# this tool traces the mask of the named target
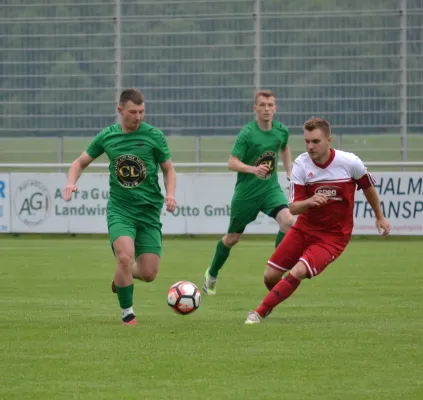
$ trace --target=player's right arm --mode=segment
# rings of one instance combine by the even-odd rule
[[[288,180],[290,180],[292,172],[292,165],[291,150],[289,145],[285,145],[287,146],[280,150],[280,153],[282,161],[286,171],[286,175]]]
[[[73,161],[69,170],[67,184],[63,192],[63,199],[66,201],[70,200],[71,196],[72,196],[72,192],[76,192],[78,190],[76,184],[83,171],[95,158],[90,157],[85,150],[77,159]]]
[[[299,201],[294,202],[289,205],[289,209],[292,215],[296,215],[301,214],[310,209],[311,208],[319,207],[324,205],[326,204],[328,200],[326,196],[320,193],[316,193],[316,194],[312,196],[312,197],[305,200]]]
[[[68,173],[67,185],[63,191],[63,198],[66,202],[71,199],[72,193],[78,190],[76,184],[82,173],[90,164],[93,160],[99,156],[104,153],[104,149],[102,145],[102,136],[100,132],[93,140],[89,145],[86,151],[85,151],[76,159],[72,163]]]
[[[230,170],[238,172],[246,173],[250,173],[255,175],[260,178],[265,178],[269,170],[268,166],[264,164],[262,164],[256,167],[257,166],[251,166],[242,162],[240,159],[235,156],[231,155],[228,162],[228,166]]]
[[[245,173],[253,174],[260,178],[265,178],[267,174],[269,169],[267,165],[252,166],[245,163],[241,161],[245,155],[248,150],[248,137],[247,139],[248,132],[242,130],[238,135],[235,143],[232,150],[231,155],[228,162],[228,168],[233,171]]]
[[[328,200],[326,196],[322,194],[318,193],[309,198],[307,198],[306,188],[305,183],[305,172],[304,168],[302,168],[300,163],[297,159],[294,163],[292,171],[290,184],[289,189],[289,209],[292,215],[296,215],[301,214],[305,212],[311,208],[318,207],[322,206],[326,204]]]

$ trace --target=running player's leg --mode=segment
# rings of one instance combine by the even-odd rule
[[[233,197],[231,205],[230,222],[227,234],[218,242],[212,262],[210,266],[206,271],[203,290],[206,295],[215,295],[216,291],[215,287],[216,283],[216,279],[220,270],[223,266],[228,258],[231,250],[238,242],[247,225],[256,219],[259,211],[259,205],[253,202],[240,201]]]
[[[135,242],[135,255],[136,259],[132,269],[132,274],[134,278],[147,282],[152,282],[156,277],[159,270],[160,258],[162,250],[162,237],[161,224],[153,225],[146,223],[138,226]]]
[[[264,200],[262,211],[268,216],[273,218],[277,221],[279,226],[279,230],[275,240],[275,248],[278,246],[288,231],[294,223],[294,219],[292,215],[289,210],[289,205],[288,200],[284,192],[278,188],[268,194]]]
[[[302,232],[294,228],[291,228],[284,239],[274,252],[267,263],[267,267],[265,273],[265,283],[270,291],[269,294],[282,282],[292,282],[291,274],[288,272],[294,267],[305,250],[307,245],[305,236]],[[257,310],[249,312],[245,324],[251,324],[258,323],[261,321],[262,315],[258,313]],[[273,310],[269,308],[268,312],[263,316],[267,316]],[[269,295],[264,299],[268,298]]]
[[[110,242],[116,259],[117,265],[113,282],[112,287],[116,292],[120,306],[122,310],[122,321],[127,324],[131,324],[135,323],[135,314],[133,308],[133,298],[134,288],[132,274],[132,265],[134,257],[135,248],[134,243],[136,232],[136,228],[135,224],[131,219],[112,212],[111,210],[108,210],[108,229]]]
[[[305,249],[306,240],[302,232],[292,228],[285,237],[283,242],[279,245],[267,263],[266,269],[264,275],[264,282],[269,291],[281,280],[283,276],[293,268],[303,253]]]
[[[249,314],[246,323],[257,323],[262,318],[269,314],[276,306],[291,296],[298,287],[303,279],[307,278],[311,278],[318,275],[325,270],[327,266],[338,258],[345,248],[345,245],[330,242],[324,239],[317,240],[313,237],[307,236],[305,243],[307,244],[306,248],[296,264],[284,278],[278,282],[265,298],[261,304],[254,312]],[[276,249],[279,251],[283,244]],[[296,231],[294,227],[290,232]]]

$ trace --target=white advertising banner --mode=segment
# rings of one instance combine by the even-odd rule
[[[61,193],[66,183],[66,174],[33,174],[11,173],[11,194],[12,198],[11,221],[13,232],[88,233],[107,233],[106,210],[108,195],[108,175],[87,173],[82,176],[78,184],[79,192],[75,194],[70,202],[62,201]],[[236,179],[236,175],[232,173],[223,173],[183,174],[179,173],[178,178],[176,195],[178,206],[173,214],[167,213],[164,208],[162,214],[163,234],[222,234],[226,232],[229,223],[230,205]],[[423,177],[421,173],[376,173],[376,188],[381,197],[383,209],[393,228],[393,235],[423,235]],[[361,191],[356,194],[355,223],[354,234],[377,234],[371,209]],[[246,233],[274,234],[279,228],[274,220],[260,213],[256,221],[247,226]],[[284,189],[288,186],[284,174],[280,174],[280,184]]]
[[[78,186],[81,190],[75,194],[70,202],[65,202],[62,198],[62,191],[66,184],[66,174],[46,174],[12,173],[11,178],[12,202],[12,214],[11,219],[13,232],[68,233],[107,233],[106,214],[106,208],[108,192],[108,176],[104,174],[86,174],[81,177]]]
[[[10,187],[9,174],[0,174],[0,233],[6,233],[11,231],[10,216]]]
[[[391,223],[391,235],[423,235],[423,174],[420,172],[385,172],[372,174],[376,180],[375,187],[380,197],[383,211],[385,216]],[[354,234],[376,234],[374,215],[362,192],[358,191],[355,197],[355,206],[354,215],[355,221]]]
[[[236,181],[236,175],[231,173],[206,173],[202,174],[179,174],[177,186],[179,190],[177,197],[178,207],[173,214],[164,213],[163,220],[164,233],[171,233],[184,232],[190,234],[222,234],[226,232],[229,224],[230,209],[231,201]],[[261,213],[257,219],[246,228],[245,233],[253,233],[257,234],[274,233],[278,231],[278,224],[272,219]],[[280,181],[283,187],[287,187],[288,183],[281,173]]]

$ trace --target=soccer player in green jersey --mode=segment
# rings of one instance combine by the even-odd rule
[[[279,152],[289,180],[291,172],[291,155],[288,143],[289,132],[287,127],[279,122],[272,120],[276,110],[276,99],[274,93],[268,90],[264,90],[256,93],[254,109],[257,119],[244,126],[238,135],[228,163],[230,169],[237,172],[237,180],[231,204],[230,221],[227,234],[218,243],[211,266],[206,270],[203,291],[208,295],[216,295],[216,279],[220,270],[229,256],[232,247],[238,243],[247,225],[256,219],[260,211],[276,220],[280,228],[275,241],[276,248],[295,220],[289,211],[287,198],[280,187],[277,176]],[[267,267],[264,276],[265,285],[270,289],[281,279],[277,270]]]
[[[166,139],[163,132],[143,121],[145,108],[143,94],[135,89],[128,89],[121,93],[118,109],[121,117],[121,123],[110,126],[102,130],[93,140],[82,154],[73,162],[68,174],[67,185],[63,193],[64,200],[70,200],[73,192],[78,190],[76,184],[84,169],[95,159],[104,153],[108,155],[110,176],[109,182],[110,192],[107,207],[107,219],[109,238],[117,262],[117,266],[111,289],[116,292],[122,312],[122,322],[128,325],[136,324],[133,306],[134,278],[147,282],[153,281],[158,273],[162,243],[160,214],[164,202],[168,212],[173,212],[176,207],[175,195],[176,175],[171,159]],[[159,165],[163,173],[166,193],[164,199],[158,181]]]

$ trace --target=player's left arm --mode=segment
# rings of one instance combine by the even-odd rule
[[[374,179],[370,174],[362,161],[357,157],[354,163],[353,170],[353,177],[356,181],[358,189],[362,189],[366,199],[372,208],[375,214],[376,222],[376,226],[379,232],[385,236],[389,234],[390,230],[390,226],[389,222],[385,218],[381,206],[379,197],[377,192],[374,187]]]
[[[280,150],[280,155],[287,175],[287,179],[290,180],[292,172],[292,161],[291,150],[289,145],[286,145],[286,147]]]
[[[379,232],[385,236],[390,233],[390,224],[385,218],[380,204],[380,200],[378,195],[373,185],[363,189],[363,193],[365,196],[368,202],[372,208],[375,214],[376,222],[376,226]]]
[[[175,197],[176,185],[176,172],[173,165],[169,148],[167,142],[166,138],[163,132],[158,130],[156,138],[157,138],[156,146],[155,151],[155,161],[159,164],[161,169],[163,173],[164,183],[166,192],[165,199],[166,208],[168,212],[173,212],[176,208],[176,201]]]
[[[176,208],[176,201],[175,197],[176,185],[176,173],[171,159],[168,159],[165,163],[160,163],[160,167],[163,173],[164,182],[166,191],[165,200],[166,208],[168,212],[173,212]]]
[[[293,165],[292,163],[292,159],[291,150],[289,144],[289,135],[290,135],[288,127],[282,124],[281,127],[283,132],[283,136],[280,152],[280,156],[285,169],[288,181],[292,180],[291,179]]]

